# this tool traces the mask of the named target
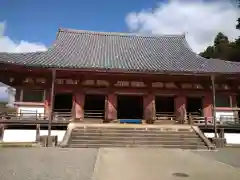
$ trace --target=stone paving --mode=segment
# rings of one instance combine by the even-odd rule
[[[89,180],[91,179],[98,151],[97,149],[73,149],[51,148],[0,148],[0,180]]]
[[[216,151],[198,151],[194,152],[208,158],[213,159],[220,162],[233,166],[240,169],[240,148],[226,148]]]
[[[100,149],[97,161],[98,165],[95,171],[93,180],[147,180],[145,179],[154,180],[174,180],[178,179],[199,180],[207,179],[210,180],[239,180],[240,176],[240,170],[234,167],[226,165],[205,157],[199,155],[193,152],[184,150],[172,149],[125,149]]]
[[[195,151],[175,149],[154,149],[132,148],[111,148],[91,149],[73,149],[51,148],[0,148],[0,180],[92,180],[152,180],[178,180],[182,179],[195,180],[201,180],[205,179],[212,180],[239,180],[240,174],[240,149],[227,148],[216,152],[204,151]]]

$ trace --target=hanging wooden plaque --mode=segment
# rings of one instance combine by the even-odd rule
[[[128,87],[130,85],[129,81],[116,81],[118,82],[114,84],[114,86],[119,87]]]
[[[146,87],[145,83],[143,82],[133,81],[130,83],[132,87]]]
[[[160,82],[154,82],[153,84],[152,82],[152,87],[155,88],[164,88],[164,83]]]

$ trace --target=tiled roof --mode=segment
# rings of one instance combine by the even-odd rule
[[[90,69],[123,71],[144,72],[177,72],[210,73],[236,73],[240,72],[240,63],[226,61],[214,59],[206,59],[198,55],[191,50],[188,45],[184,35],[145,36],[134,34],[114,33],[98,32],[84,31],[65,29],[60,29],[58,33],[56,42],[51,48],[44,52],[18,54],[0,53],[0,62],[5,63],[9,63],[28,66],[55,68],[67,68]]]

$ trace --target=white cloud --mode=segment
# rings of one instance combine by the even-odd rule
[[[15,42],[9,37],[4,35],[4,31],[6,28],[6,23],[4,22],[0,22],[0,52],[9,52],[14,53],[27,52],[31,52],[44,51],[48,48],[46,46],[42,44],[29,42],[21,40],[19,43]],[[8,94],[6,91],[6,87],[2,87],[5,85],[0,84],[0,101],[4,100],[4,101],[8,99]]]
[[[240,31],[236,30],[236,20],[240,15],[240,11],[235,4],[232,4],[230,0],[220,0],[205,2],[202,0],[191,0],[186,1],[182,0],[170,0],[169,2],[164,4],[160,4],[154,9],[143,10],[139,12],[132,12],[128,14],[126,18],[126,22],[128,26],[131,31],[138,32],[158,34],[181,34],[185,33],[188,41],[191,47],[195,52],[199,52],[205,49],[208,45],[212,45],[215,37],[218,32],[222,32],[229,37],[229,40],[233,40],[240,35]]]
[[[0,86],[0,103],[2,101],[6,101],[8,97],[8,93],[6,92],[7,88],[5,87]]]
[[[4,35],[4,31],[6,28],[6,23],[4,22],[0,23],[0,52],[11,52],[15,53],[24,52],[30,52],[45,51],[47,49],[45,45],[39,43],[35,43],[21,40],[20,42],[15,42],[9,37]]]

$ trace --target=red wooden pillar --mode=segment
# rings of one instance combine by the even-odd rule
[[[177,96],[175,99],[175,110],[176,120],[182,122],[186,119],[186,96],[180,95],[182,96]]]
[[[231,94],[231,107],[233,108],[237,108],[238,106],[237,101],[237,97],[234,93],[232,96]],[[235,110],[234,111],[234,116],[237,120],[239,117],[239,112]]]
[[[111,121],[117,119],[117,95],[114,93],[109,93],[107,96],[107,100],[106,119],[107,121]]]
[[[231,95],[231,107],[233,108],[237,108],[237,96],[235,95]]]
[[[143,97],[143,101],[144,113],[144,119],[148,121],[149,119],[150,121],[154,119],[155,115],[155,95],[153,93],[149,93],[149,94]]]
[[[75,106],[75,112],[76,114],[75,113],[76,120],[78,120],[83,121],[84,117],[84,106],[85,98],[85,94],[81,92],[77,92],[76,94],[75,92],[75,104],[74,102]]]
[[[46,90],[45,93],[44,108],[44,113],[47,117],[51,111],[50,109],[51,107],[50,102],[51,104],[51,97],[50,90]]]
[[[209,119],[211,119],[213,117],[212,110],[213,104],[212,106],[213,100],[212,95],[210,94],[208,94],[204,96],[203,99],[203,114],[206,120]]]

